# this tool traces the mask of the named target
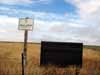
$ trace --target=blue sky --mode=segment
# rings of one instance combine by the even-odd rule
[[[23,41],[24,37],[24,31],[18,30],[18,22],[19,18],[23,18],[27,17],[34,18],[34,26],[33,31],[29,31],[28,41],[35,42],[41,42],[42,40],[49,41],[69,42],[83,42],[84,44],[95,45],[100,45],[100,34],[99,36],[100,30],[100,13],[100,1],[98,0],[0,0],[0,41]]]

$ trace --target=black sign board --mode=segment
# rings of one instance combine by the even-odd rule
[[[82,64],[82,53],[83,49],[82,51],[83,47],[83,44],[81,43],[77,43],[63,42],[54,42],[42,41],[41,44],[41,54],[40,61],[40,65],[46,65],[50,64],[64,67],[69,65],[73,65],[80,66],[81,68]]]

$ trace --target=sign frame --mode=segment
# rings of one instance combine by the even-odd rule
[[[18,30],[28,30],[28,31],[32,31],[33,30],[33,25],[34,25],[33,19],[31,18],[26,17],[26,18],[19,18]],[[27,28],[28,26],[31,26],[29,28]],[[27,27],[24,27],[24,26],[27,26]],[[22,22],[23,21],[23,22]],[[28,24],[27,24],[28,23]],[[30,23],[30,24],[29,23]],[[24,28],[23,27],[24,27]]]

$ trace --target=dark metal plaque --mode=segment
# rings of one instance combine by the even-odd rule
[[[62,66],[63,67],[71,65],[80,66],[81,68],[82,64],[82,58],[83,48],[83,44],[82,43],[78,43],[64,42],[54,42],[42,41],[41,44],[41,54],[40,61],[40,65],[46,65],[50,64],[58,66]]]

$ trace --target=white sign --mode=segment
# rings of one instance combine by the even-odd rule
[[[19,20],[19,24],[18,29],[21,30],[32,30],[33,28],[33,20],[30,18],[20,18]]]

